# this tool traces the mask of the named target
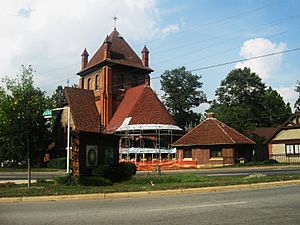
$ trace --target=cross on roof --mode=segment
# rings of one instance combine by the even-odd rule
[[[118,19],[119,18],[115,16],[113,17],[112,17],[114,21],[114,30],[116,30],[116,22]]]

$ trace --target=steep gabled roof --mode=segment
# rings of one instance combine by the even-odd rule
[[[66,87],[64,91],[65,91],[65,97],[68,105],[69,105],[71,113],[75,127],[76,130],[90,132],[99,132],[100,118],[100,117],[95,104],[95,99],[93,91],[89,90],[74,88]]]
[[[150,71],[150,72],[153,70],[148,67],[145,67],[142,62],[140,58],[138,56],[133,50],[119,33],[118,31],[114,30],[105,40],[105,42],[110,42],[111,44],[111,55],[110,59],[106,59],[104,51],[105,51],[105,47],[104,43],[103,43],[93,56],[88,63],[86,68],[83,70],[85,71],[97,65],[106,61],[106,62],[110,62],[127,66],[134,67]],[[79,72],[80,73],[84,71]]]
[[[276,127],[259,127],[257,128],[250,132],[250,133],[259,137],[266,138],[270,137],[277,129]]]
[[[228,145],[237,144],[256,144],[252,140],[241,134],[232,128],[223,123],[215,118],[208,118],[175,142],[172,146],[183,146],[206,145],[219,145],[230,144]]]
[[[126,93],[123,100],[117,110],[113,116],[106,130],[108,133],[112,133],[118,129],[122,124],[126,123],[126,125],[150,125],[157,124],[170,125],[177,126],[174,120],[165,107],[158,98],[157,96],[149,86],[144,84],[128,89]]]
[[[290,116],[286,121],[273,132],[264,142],[266,144],[272,140],[281,130],[295,129],[299,129],[300,127],[300,112],[296,112]]]

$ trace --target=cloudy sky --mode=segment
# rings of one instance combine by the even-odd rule
[[[0,0],[1,4],[0,25],[0,77],[8,76],[13,77],[20,72],[20,65],[32,65],[36,71],[35,78],[36,85],[51,94],[57,85],[66,85],[69,78],[70,84],[79,82],[76,73],[80,70],[81,53],[85,47],[92,56],[99,47],[105,38],[113,29],[113,23],[112,16],[116,15],[119,19],[117,23],[117,29],[139,55],[145,43],[150,51],[150,65],[155,71],[152,75],[152,87],[159,93],[160,86],[158,77],[163,71],[185,65],[188,70],[192,70],[222,63],[293,49],[300,47],[300,5],[298,0],[271,0],[267,1],[253,0],[189,0],[185,1],[173,0],[77,0],[16,0],[12,1]],[[214,92],[231,69],[247,66],[257,73],[266,83],[279,91],[286,101],[293,104],[298,95],[293,91],[297,80],[300,80],[300,66],[299,61],[300,51],[294,51],[289,53],[197,71],[195,73],[202,75],[203,89],[211,101],[214,97]],[[202,106],[200,111],[206,107]]]

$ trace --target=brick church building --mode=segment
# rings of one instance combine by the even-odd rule
[[[145,45],[141,52],[141,58],[135,53],[118,31],[114,29],[112,33],[106,37],[103,43],[93,56],[89,60],[89,54],[85,48],[81,56],[81,69],[77,74],[79,78],[79,88],[65,88],[65,106],[70,107],[72,136],[71,141],[72,148],[70,155],[72,162],[73,174],[77,175],[88,174],[91,168],[100,164],[116,164],[125,154],[128,160],[150,160],[154,158],[175,156],[175,150],[171,148],[172,142],[176,140],[176,136],[181,130],[176,124],[174,120],[160,101],[150,86],[150,74],[153,70],[149,66],[149,51]],[[60,120],[63,128],[66,129],[67,121],[67,110],[63,110]]]

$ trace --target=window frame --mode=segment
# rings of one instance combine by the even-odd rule
[[[99,76],[100,75],[96,74],[95,79],[95,90],[99,90]]]
[[[88,78],[87,83],[87,90],[91,90],[91,78]]]
[[[285,152],[287,156],[289,156],[300,155],[300,144],[285,144]]]
[[[183,152],[183,159],[192,159],[192,149],[184,149]]]
[[[222,152],[222,148],[210,148],[210,158],[222,158],[223,156]],[[214,155],[213,152],[216,152]]]

